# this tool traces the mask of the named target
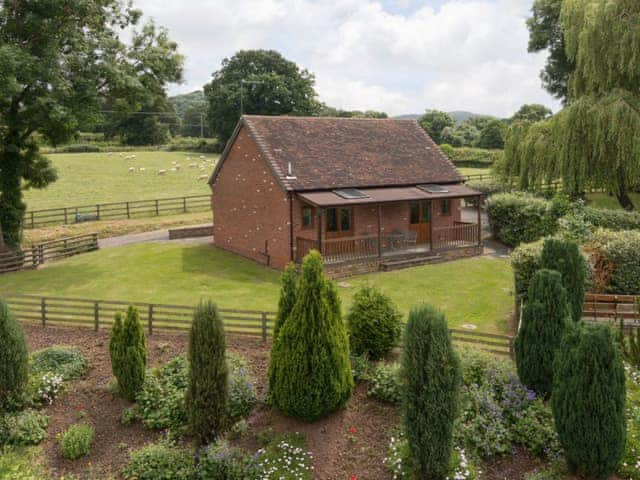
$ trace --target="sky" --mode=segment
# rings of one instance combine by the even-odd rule
[[[183,84],[170,86],[170,94],[187,93],[201,88],[220,67],[221,61],[241,49],[273,49],[315,74],[317,91],[321,101],[335,108],[384,111],[392,115],[420,113],[426,109],[463,110],[503,117],[511,116],[523,103],[542,103],[556,111],[560,105],[542,88],[539,73],[545,62],[546,53],[531,54],[527,52],[528,32],[525,23],[534,0],[135,0],[135,5],[158,24],[166,27],[186,58]]]

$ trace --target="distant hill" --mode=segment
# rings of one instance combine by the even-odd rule
[[[467,111],[450,111],[449,113],[453,118],[456,122],[460,123],[465,121],[473,117],[493,117],[490,115],[479,114]],[[399,119],[416,119],[420,118],[423,114],[406,114],[393,117]]]

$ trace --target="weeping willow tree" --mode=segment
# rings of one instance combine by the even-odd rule
[[[504,171],[506,176],[517,179],[520,188],[531,189],[546,181],[561,179],[566,192],[577,196],[589,188],[603,188],[615,195],[622,207],[631,211],[634,206],[628,194],[631,190],[640,186],[640,79],[640,2],[633,0],[563,0],[561,19],[567,54],[576,67],[570,78],[571,104],[550,120],[533,124],[520,123],[513,126],[506,138]]]

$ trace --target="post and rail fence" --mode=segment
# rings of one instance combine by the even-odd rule
[[[24,218],[24,228],[31,229],[56,225],[81,223],[91,221],[112,220],[151,217],[205,211],[211,209],[211,195],[205,195],[198,195],[168,198],[105,203],[27,211]]]
[[[0,253],[0,273],[7,273],[22,270],[33,269],[47,262],[62,259],[82,253],[94,251],[99,248],[97,234],[93,233],[54,240],[32,245],[31,247],[16,251],[9,251]]]
[[[44,327],[51,326],[83,327],[98,330],[111,327],[116,313],[125,312],[130,305],[137,308],[142,323],[146,326],[147,332],[152,335],[154,331],[185,331],[190,328],[194,306],[156,304],[152,303],[117,301],[74,298],[51,297],[32,295],[9,295],[5,300],[16,317],[22,322],[40,325]],[[231,309],[220,308],[219,312],[222,318],[225,332],[231,335],[245,335],[259,337],[265,342],[272,336],[276,313],[266,311]],[[495,355],[512,356],[513,337],[509,336],[457,329],[451,329],[453,343],[469,345]]]

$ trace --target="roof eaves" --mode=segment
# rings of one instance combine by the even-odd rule
[[[223,164],[227,157],[244,123],[243,117],[241,117],[236,125],[233,132],[231,136],[227,142],[223,151],[208,181],[208,185],[213,185],[221,169]]]
[[[260,152],[265,158],[267,163],[270,167],[275,178],[282,188],[286,191],[292,191],[293,189],[291,182],[287,180],[285,175],[280,166],[271,153],[265,140],[252,123],[250,117],[245,118],[245,124],[251,137],[252,137]]]

